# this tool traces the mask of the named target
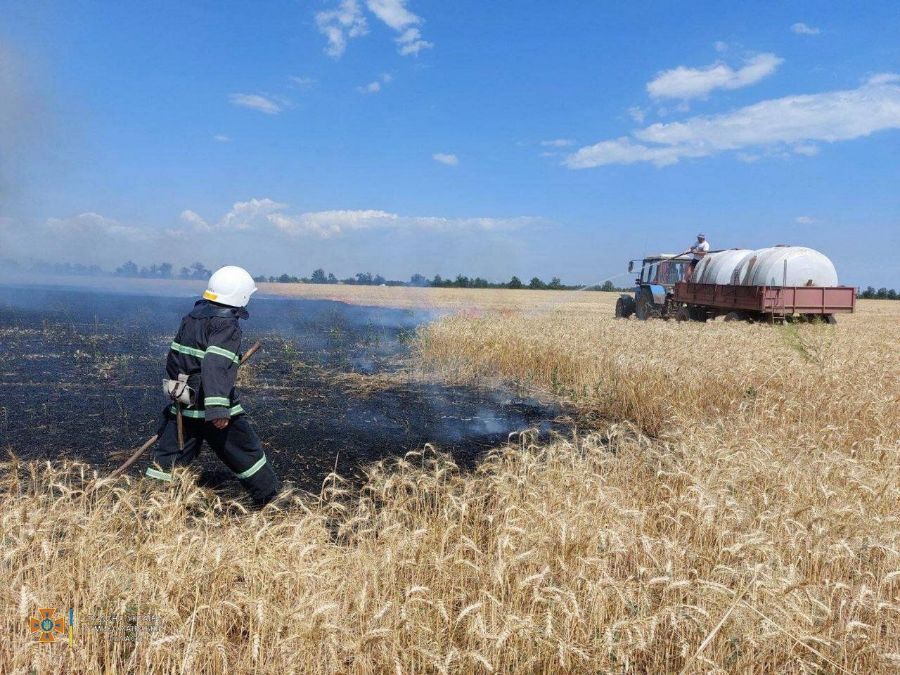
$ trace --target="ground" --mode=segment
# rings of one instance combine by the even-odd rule
[[[900,666],[900,365],[896,356],[900,303],[869,301],[836,326],[615,321],[611,314],[616,294],[278,286],[274,290],[429,312],[403,339],[404,349],[370,361],[371,351],[325,349],[319,361],[302,357],[301,380],[317,369],[359,393],[389,390],[398,377],[445,391],[505,391],[532,401],[552,401],[576,423],[554,438],[525,432],[463,466],[429,447],[399,459],[391,452],[354,482],[328,476],[316,496],[301,495],[263,512],[247,512],[220,490],[203,489],[187,472],[162,490],[137,479],[97,483],[93,465],[60,461],[3,465],[0,522],[5,546],[2,590],[10,639],[0,646],[0,670],[143,671],[478,672],[895,672]],[[89,619],[76,633],[73,647],[34,644],[26,623],[39,607],[75,608]],[[270,350],[251,375],[274,389],[264,408],[289,407],[294,390],[275,393],[281,377],[293,378],[284,347]],[[123,641],[95,618],[153,616]],[[47,423],[56,445],[76,444],[95,429]],[[273,417],[259,419],[276,444],[289,444]],[[155,342],[142,337],[122,348],[124,356]],[[85,370],[70,358],[56,360],[80,378]],[[4,388],[5,430],[16,422]],[[3,445],[20,454],[29,451],[5,437]],[[46,389],[48,415],[58,400]]]
[[[472,468],[479,455],[504,442],[510,432],[536,427],[548,432],[565,413],[561,405],[498,386],[447,385],[412,369],[407,357],[418,328],[439,314],[434,310],[360,306],[326,300],[260,298],[254,301],[251,320],[245,322],[245,348],[258,339],[264,347],[240,373],[241,401],[261,433],[267,455],[280,476],[307,492],[317,493],[329,472],[360,479],[365,465],[391,455],[399,456],[429,443],[452,455],[458,464]],[[4,401],[1,423],[7,449],[22,459],[80,459],[108,474],[122,461],[121,451],[138,446],[158,429],[165,401],[161,388],[166,353],[181,316],[192,308],[192,299],[91,293],[81,291],[0,288],[0,302],[6,302],[5,322],[0,328],[0,392]],[[199,463],[201,484],[212,487],[235,487],[229,471],[208,452]],[[150,453],[131,472],[137,476],[150,461]]]

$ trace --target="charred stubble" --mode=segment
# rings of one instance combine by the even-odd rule
[[[430,443],[450,453],[461,467],[473,468],[479,455],[503,442],[509,433],[533,427],[549,432],[560,406],[490,388],[440,384],[410,375],[403,361],[417,326],[435,317],[434,312],[361,307],[326,301],[296,300],[255,300],[245,330],[245,344],[259,337],[266,346],[240,374],[238,388],[279,475],[316,494],[326,476],[336,469],[343,477],[361,479],[365,465],[387,457],[399,456]],[[0,420],[1,446],[25,460],[80,459],[106,473],[116,466],[119,452],[155,433],[165,403],[158,386],[171,333],[192,302],[186,299],[101,295],[77,292],[6,289],[0,325],[0,391],[4,413]],[[200,485],[226,489],[234,483],[230,474],[209,451],[197,463]],[[137,464],[132,474],[141,472],[146,461]]]

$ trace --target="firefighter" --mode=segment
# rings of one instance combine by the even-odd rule
[[[227,265],[216,271],[211,277],[203,296],[183,319],[168,352],[164,388],[170,399],[163,413],[164,419],[154,457],[155,465],[147,469],[146,476],[170,482],[173,466],[187,466],[197,457],[204,440],[234,474],[256,503],[262,505],[272,500],[280,489],[280,484],[255,432],[238,399],[234,386],[240,360],[241,329],[238,321],[250,317],[245,308],[256,289],[254,281],[245,269]]]

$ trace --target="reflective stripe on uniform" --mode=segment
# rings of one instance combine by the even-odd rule
[[[157,479],[169,482],[172,481],[172,474],[160,471],[151,467],[146,470],[146,475]]]
[[[205,351],[195,348],[186,346],[173,341],[170,346],[171,350],[198,358],[203,359],[206,354],[214,354],[227,358],[235,363],[240,363],[240,359],[235,353],[220,347],[214,346],[209,346]]]
[[[204,407],[215,406],[229,406],[231,402],[229,398],[216,396],[209,397],[204,397]]]
[[[186,409],[182,409],[182,416],[198,419],[205,419],[205,410]],[[234,416],[245,412],[241,405],[239,404],[229,408],[229,416],[233,417]],[[177,413],[176,407],[174,405],[170,407],[170,411],[173,415]]]
[[[238,479],[246,479],[251,477],[259,471],[266,462],[266,457],[264,453],[262,458],[245,471],[236,475]]]
[[[240,359],[235,353],[225,349],[217,346],[212,345],[206,348],[206,354],[213,354],[217,355],[222,356],[229,359],[235,363],[240,363]]]
[[[185,346],[173,341],[170,346],[170,349],[177,352],[196,357],[202,359],[204,356],[204,351],[194,348]]]

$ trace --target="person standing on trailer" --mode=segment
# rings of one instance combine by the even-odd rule
[[[701,233],[697,235],[697,241],[690,247],[688,251],[692,256],[691,260],[686,271],[684,281],[690,282],[695,269],[700,260],[708,253],[710,246],[704,234]]]
[[[173,467],[189,465],[199,454],[205,441],[234,474],[256,503],[261,505],[273,500],[280,488],[280,484],[255,432],[238,399],[234,385],[240,361],[241,329],[238,321],[249,318],[246,306],[257,288],[250,274],[241,267],[227,266],[215,271],[202,298],[196,302],[192,311],[184,317],[168,352],[164,388],[170,399],[163,413],[164,418],[154,456],[155,465],[146,470],[146,476],[171,482]]]

